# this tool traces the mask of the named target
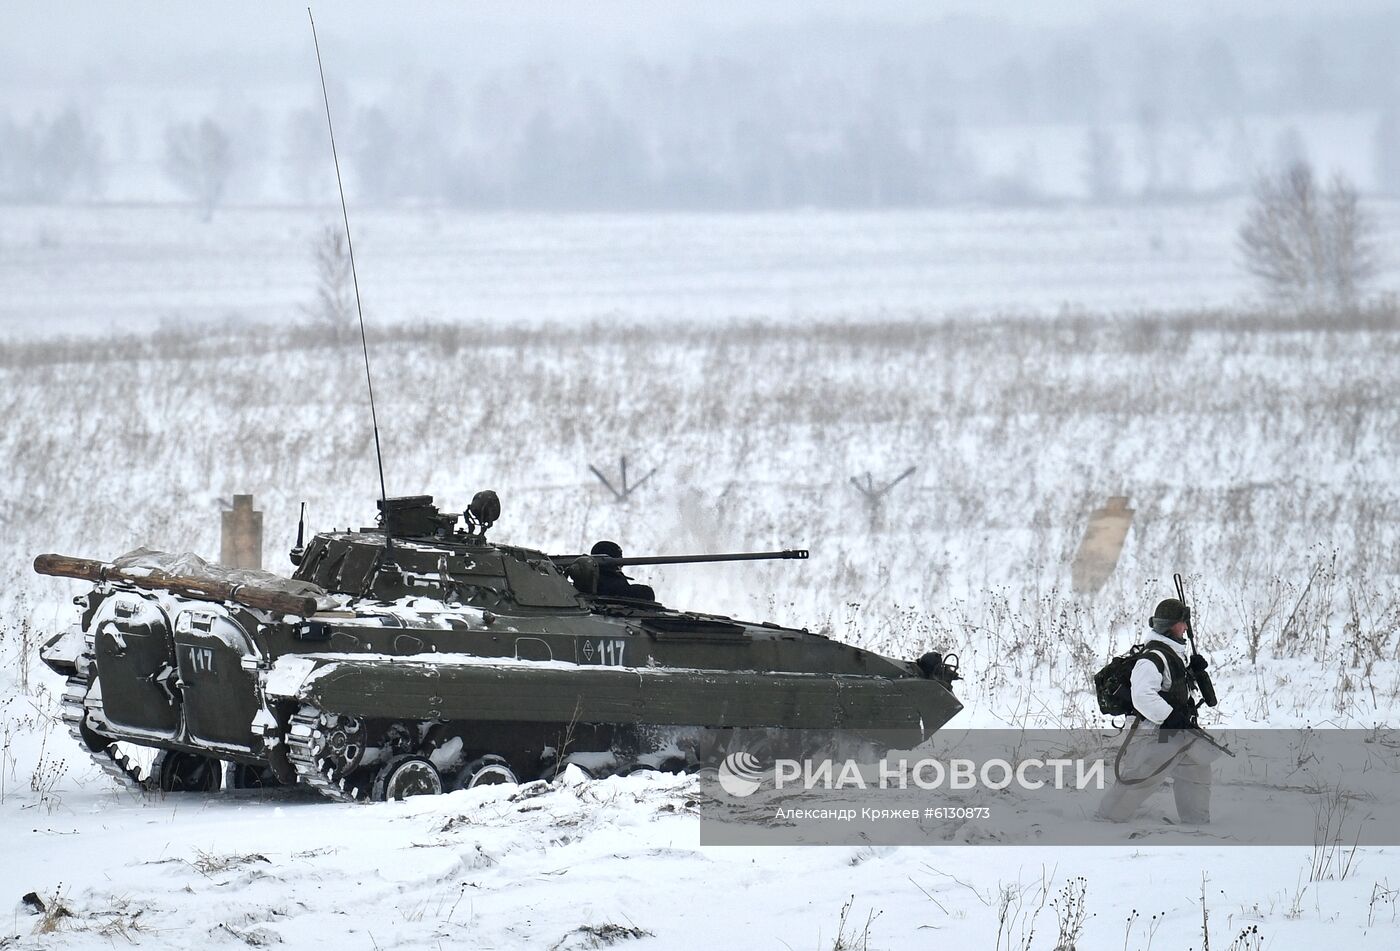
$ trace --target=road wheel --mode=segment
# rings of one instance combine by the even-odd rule
[[[518,777],[505,759],[499,755],[487,754],[468,764],[462,772],[461,788],[468,789],[480,786],[500,784],[518,784]]]
[[[409,754],[404,754],[391,759],[379,771],[372,787],[372,799],[379,801],[401,800],[412,796],[441,794],[443,790],[442,778],[435,766],[425,757]]]
[[[238,763],[231,763],[228,768],[226,783],[228,788],[237,790],[268,789],[283,785],[272,769],[266,766]]]
[[[157,757],[152,770],[157,788],[163,792],[195,792],[212,793],[221,789],[223,769],[219,760],[198,754],[184,752],[162,751]]]

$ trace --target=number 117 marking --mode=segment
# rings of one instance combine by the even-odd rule
[[[585,643],[585,656],[596,656],[598,664],[610,666],[622,666],[624,662],[624,653],[627,642],[623,639],[599,639],[594,650],[592,644]]]

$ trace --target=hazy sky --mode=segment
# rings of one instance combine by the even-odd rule
[[[853,188],[874,204],[967,199],[1013,201],[1090,193],[1216,193],[1235,189],[1265,163],[1307,159],[1388,191],[1400,188],[1400,136],[1372,148],[1382,118],[1400,111],[1400,4],[1378,0],[1234,0],[1174,3],[857,0],[647,2],[384,3],[324,2],[317,11],[321,50],[351,169],[384,182],[364,198],[477,201],[492,206],[551,205],[585,195],[593,205],[648,203],[661,193],[702,204],[802,204],[850,201]],[[319,111],[320,90],[305,5],[300,2],[0,2],[0,160],[0,199],[97,196],[121,201],[174,198],[161,172],[170,129],[211,118],[229,135],[240,167],[228,196],[237,202],[307,198],[300,157],[321,154],[302,113]],[[1115,125],[1118,141],[1096,150],[1115,185],[1099,192],[1085,185],[1085,128]],[[44,152],[93,155],[87,182],[53,187]],[[52,126],[66,114],[89,124],[88,149],[53,144],[77,125]]]
[[[1224,2],[1131,3],[1109,0],[1059,0],[1049,3],[1002,0],[942,0],[932,3],[832,0],[754,4],[726,0],[664,4],[639,0],[588,3],[528,2],[497,4],[351,2],[321,3],[317,19],[323,42],[343,58],[350,53],[373,61],[356,65],[369,69],[396,55],[405,63],[421,57],[442,64],[469,57],[476,64],[541,56],[572,57],[633,52],[650,58],[702,48],[715,37],[760,25],[794,25],[814,20],[860,23],[940,23],[950,19],[1042,31],[1109,21],[1155,23],[1174,29],[1235,20],[1254,21],[1360,19],[1393,11],[1394,5],[1376,0],[1348,0],[1339,14],[1337,5],[1306,0],[1231,0]],[[303,67],[308,34],[304,4],[257,1],[235,4],[152,2],[37,2],[6,0],[0,7],[0,82],[55,82],[112,73],[152,77],[236,65],[246,72]]]

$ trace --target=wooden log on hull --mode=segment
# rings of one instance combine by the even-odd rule
[[[121,583],[149,590],[163,590],[200,600],[219,602],[227,601],[279,614],[310,616],[316,612],[316,599],[249,585],[231,584],[204,578],[171,574],[155,570],[136,572],[124,571],[109,563],[57,554],[41,554],[34,560],[34,570],[39,574],[72,578],[99,583]]]

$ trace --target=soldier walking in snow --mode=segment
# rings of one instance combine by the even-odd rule
[[[1131,668],[1131,696],[1135,717],[1114,764],[1115,783],[1106,792],[1096,812],[1099,819],[1122,822],[1130,820],[1140,805],[1170,777],[1179,820],[1188,824],[1204,824],[1210,822],[1211,763],[1219,753],[1189,730],[1197,726],[1196,715],[1200,695],[1197,674],[1205,670],[1205,660],[1198,655],[1189,655],[1186,642],[1190,609],[1181,600],[1170,598],[1160,602],[1149,621],[1152,632],[1133,656],[1138,658]]]

